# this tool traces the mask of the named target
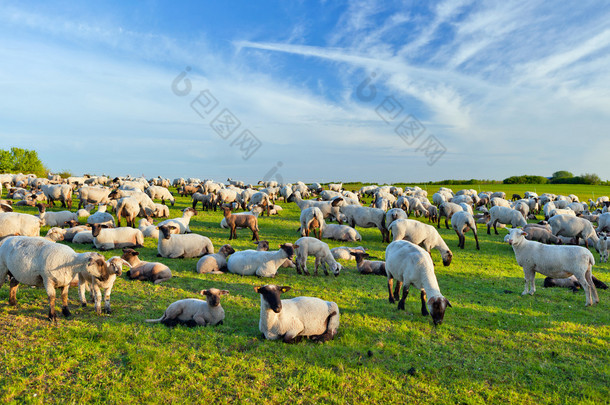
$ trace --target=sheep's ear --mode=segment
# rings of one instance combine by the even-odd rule
[[[201,295],[205,295],[208,294],[208,290],[202,290],[198,293]]]
[[[255,286],[254,289],[255,292],[260,293],[260,289],[263,288],[259,286]]]
[[[220,293],[220,295],[228,295],[231,293],[227,290],[221,290]]]
[[[296,244],[294,244],[291,246],[295,249],[298,249],[300,246]]]
[[[350,255],[356,256],[356,253],[351,251],[350,252],[349,251]]]
[[[450,304],[449,300],[447,300],[447,305],[448,307],[452,307],[451,302]]]
[[[525,236],[529,235],[528,234],[527,232],[523,231],[522,230],[522,235]]]
[[[281,286],[279,287],[281,292],[284,293],[290,290],[292,288],[288,286]]]

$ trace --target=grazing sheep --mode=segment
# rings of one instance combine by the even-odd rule
[[[40,187],[49,202],[53,207],[56,200],[61,202],[61,207],[71,209],[72,203],[72,189],[69,185],[65,184],[48,185],[44,184]]]
[[[94,307],[97,314],[101,314],[101,289],[104,289],[104,300],[105,304],[104,309],[104,313],[111,314],[110,301],[110,296],[116,277],[122,275],[122,267],[124,264],[130,266],[127,262],[118,256],[114,256],[106,261],[109,276],[106,280],[102,281],[95,278],[86,272],[82,272],[78,273],[79,291],[79,296],[82,307],[86,306],[86,300],[85,291],[90,290],[94,303]]]
[[[592,239],[595,245],[597,244],[599,239],[592,224],[588,220],[581,218],[568,215],[556,215],[548,220],[552,229],[552,233],[556,236],[562,236],[575,238],[575,243],[579,244],[579,238],[583,238],[585,242],[585,246],[589,249],[588,238]]]
[[[464,233],[468,231],[468,230],[472,230],[476,243],[476,249],[480,250],[479,244],[476,224],[473,216],[470,212],[462,211],[454,214],[451,220],[451,224],[459,239],[458,247],[464,250],[465,244],[465,238]]]
[[[110,227],[114,227],[115,225],[114,217],[110,214],[106,212],[107,205],[100,205],[95,213],[91,215],[87,218],[87,223],[92,225],[95,224],[106,225]],[[120,227],[120,220],[119,225]]]
[[[416,220],[406,219],[401,219],[394,222],[390,228],[393,237],[393,241],[404,239],[422,247],[429,253],[433,247],[440,252],[444,266],[449,266],[452,260],[453,254],[438,232],[433,226],[422,223]]]
[[[292,259],[294,253],[294,249],[298,246],[288,243],[280,245],[279,251],[260,251],[248,250],[236,252],[230,256],[227,262],[227,267],[230,273],[244,275],[256,275],[260,277],[274,277],[277,273],[278,268],[288,259]]]
[[[121,227],[121,220],[124,216],[126,221],[126,226],[131,227],[135,227],[135,218],[139,215],[140,211],[140,203],[135,197],[131,196],[127,196],[122,198],[118,201],[117,206],[115,211],[117,216],[117,225]],[[93,221],[92,217],[96,217],[94,213],[92,216],[88,218],[88,222]]]
[[[112,228],[104,228],[104,226],[99,224],[94,224],[92,227],[92,233],[94,246],[101,251],[129,247],[143,247],[144,239],[142,232],[138,229],[128,227]]]
[[[172,276],[170,268],[165,264],[158,262],[147,262],[139,259],[139,252],[129,248],[124,248],[121,258],[130,264],[131,269],[126,274],[128,278],[133,280],[136,279],[142,281],[150,281],[156,284],[169,280]]]
[[[288,286],[267,285],[254,287],[255,291],[261,295],[261,305],[259,329],[266,339],[271,340],[282,339],[284,343],[297,343],[304,337],[309,337],[312,341],[324,342],[332,339],[336,336],[340,320],[339,308],[336,303],[313,297],[298,297],[291,299],[280,300],[280,295],[290,290]]]
[[[389,242],[389,233],[385,226],[385,211],[377,208],[364,207],[352,205],[345,205],[340,208],[340,210],[346,217],[346,221],[351,227],[355,228],[356,225],[365,228],[377,227],[380,231],[382,235],[382,242]]]
[[[175,203],[175,198],[169,191],[167,188],[159,186],[149,186],[145,191],[152,200],[157,199],[161,199],[161,204],[165,205],[165,201],[169,201],[173,207]]]
[[[313,231],[315,237],[316,235],[316,228],[317,230],[317,238],[321,240],[322,232],[326,224],[324,220],[323,214],[321,210],[317,207],[309,207],[302,210],[300,216],[300,232],[301,236],[309,236],[310,231]]]
[[[198,192],[191,195],[192,203],[192,208],[196,210],[197,203],[201,201],[202,209],[206,211],[215,208],[215,198],[214,194],[205,194]]]
[[[196,266],[196,270],[198,273],[223,274],[223,272],[227,271],[227,257],[236,252],[229,244],[225,244],[219,249],[218,253],[213,254],[204,256],[200,258]]]
[[[362,238],[358,231],[353,228],[346,225],[332,224],[326,224],[323,229],[322,234],[323,238],[336,240],[343,241],[361,241]]]
[[[513,228],[517,227],[521,227],[526,226],[527,222],[520,212],[507,207],[499,206],[494,206],[489,210],[490,218],[489,222],[487,224],[487,234],[490,234],[490,229],[493,225],[495,234],[498,235],[497,227],[497,223],[507,224],[511,224]]]
[[[360,252],[364,253],[366,249],[363,247],[354,247],[356,248],[342,246],[342,247],[331,248],[331,253],[336,260],[340,259],[343,260],[355,260],[355,257],[350,253],[355,252]]]
[[[68,246],[51,242],[44,238],[38,237],[16,236],[5,239],[0,247],[0,288],[4,282],[8,273],[11,273],[9,300],[9,305],[17,305],[16,295],[19,284],[23,284],[44,287],[49,299],[49,312],[48,316],[50,320],[56,320],[55,303],[55,288],[62,288],[62,314],[67,317],[71,314],[68,308],[68,288],[76,273],[87,272],[102,282],[108,279],[109,275],[107,264],[103,257],[98,253],[77,253]]]
[[[231,215],[231,209],[223,205],[224,217],[226,223],[230,230],[230,235],[229,240],[237,238],[236,231],[237,227],[244,228],[248,228],[253,232],[252,240],[259,241],[259,231],[257,217],[253,215]]]
[[[184,258],[199,257],[208,254],[213,254],[214,250],[213,245],[210,239],[204,236],[197,234],[172,234],[172,228],[177,228],[173,225],[159,225],[160,234],[158,241],[158,255],[162,257],[171,258]]]
[[[191,233],[189,226],[190,221],[191,217],[196,216],[198,212],[194,209],[189,207],[184,209],[182,217],[165,220],[158,224],[159,227],[166,225],[172,225],[178,228],[180,234]]]
[[[452,307],[449,301],[442,295],[435,275],[433,262],[429,254],[419,246],[407,241],[399,240],[391,242],[387,247],[385,252],[386,262],[386,270],[388,282],[389,303],[394,303],[399,297],[400,288],[403,288],[402,297],[397,305],[399,310],[405,310],[405,301],[407,297],[410,285],[420,290],[421,312],[423,316],[431,315],[435,326],[443,322],[446,307]],[[398,282],[393,292],[393,282],[394,278]]]
[[[446,229],[450,229],[448,223],[448,222],[455,213],[463,211],[463,208],[458,204],[450,202],[443,202],[439,207],[439,211],[437,221],[437,228],[440,229],[440,222],[442,217],[445,217],[445,221]]]
[[[27,236],[39,236],[40,234],[41,220],[37,217],[32,215],[12,212],[2,212],[0,215],[0,238],[16,235]]]
[[[63,227],[66,222],[73,220],[77,221],[78,219],[77,215],[69,211],[50,212],[46,212],[44,205],[39,203],[35,206],[38,208],[40,221],[42,226]]]
[[[298,274],[302,274],[309,275],[306,265],[308,255],[309,256],[315,256],[315,263],[314,274],[317,275],[319,265],[322,264],[325,275],[329,275],[327,267],[329,267],[335,276],[338,276],[342,268],[340,264],[336,262],[328,246],[326,243],[311,237],[302,237],[295,242],[296,258],[296,269]]]
[[[525,278],[525,288],[522,295],[528,294],[533,295],[535,291],[535,272],[554,278],[565,278],[574,275],[586,292],[586,307],[599,302],[597,292],[592,280],[591,268],[596,263],[590,251],[579,246],[564,246],[546,245],[538,242],[528,241],[525,237],[527,233],[520,229],[511,229],[509,233],[509,242],[512,246],[518,263],[523,269]]]
[[[156,323],[159,322],[169,327],[173,327],[179,324],[189,327],[210,325],[213,326],[222,324],[225,317],[225,313],[220,303],[221,296],[229,294],[229,291],[210,288],[199,293],[206,296],[207,301],[196,299],[185,299],[177,301],[169,305],[161,318],[155,319],[147,319],[146,322]]]
[[[381,275],[386,276],[385,263],[384,261],[376,261],[364,260],[369,257],[369,253],[357,252],[350,252],[351,255],[355,257],[356,262],[357,266],[357,270],[362,274],[370,274]]]

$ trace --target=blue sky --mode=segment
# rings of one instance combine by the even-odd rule
[[[0,148],[15,146],[35,149],[50,169],[86,173],[225,179],[229,177],[254,182],[269,176],[286,181],[369,181],[378,183],[479,178],[499,179],[518,174],[548,175],[563,168],[578,174],[587,172],[610,178],[607,156],[610,141],[610,2],[485,1],[460,0],[441,2],[344,1],[211,2],[0,2]]]

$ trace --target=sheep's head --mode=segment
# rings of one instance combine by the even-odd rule
[[[177,230],[177,227],[170,225],[163,225],[158,227],[158,229],[162,232],[164,240],[165,239],[170,239],[172,233],[175,233],[174,230]]]
[[[108,265],[103,256],[97,253],[93,253],[89,258],[87,263],[86,270],[91,276],[96,278],[101,281],[106,281],[109,276],[109,272]]]
[[[342,265],[336,262],[330,264],[330,266],[331,270],[335,276],[336,277],[338,276],[340,272],[343,268]]]
[[[138,256],[139,254],[139,252],[138,252],[133,249],[129,248],[124,248],[123,251],[123,255],[120,257],[124,260],[130,263],[133,259],[133,258]]]
[[[109,259],[108,259],[106,263],[109,271],[109,274],[116,274],[117,276],[121,276],[122,272],[122,266],[127,265],[131,269],[131,265],[125,260],[121,257],[117,256],[114,256]]]
[[[269,249],[269,242],[265,240],[261,240],[257,242],[254,242],[255,245],[257,245],[257,250],[260,251],[268,251]]]
[[[436,326],[442,323],[444,318],[445,311],[447,307],[453,307],[450,303],[446,298],[442,296],[434,297],[428,300],[428,305],[429,309],[434,325]]]
[[[521,229],[517,228],[514,228],[509,231],[508,238],[508,242],[511,246],[512,245],[516,243],[518,244],[521,241],[527,236],[527,232],[526,232]]]
[[[298,245],[294,245],[290,243],[286,243],[281,245],[280,244],[280,249],[282,249],[286,254],[288,259],[292,259],[293,254],[294,256],[294,251],[297,247],[298,249]]]
[[[360,252],[356,251],[350,251],[350,255],[354,256],[356,261],[358,264],[362,262],[364,259],[369,257],[370,255],[367,253]]]
[[[445,266],[449,266],[451,263],[453,256],[451,250],[448,250],[442,254],[442,259],[444,267]]]
[[[215,288],[211,288],[209,289],[200,291],[200,295],[204,295],[206,296],[206,300],[209,306],[212,307],[216,307],[220,305],[220,300],[222,295],[228,295],[230,291],[224,290],[220,290]]]
[[[288,286],[280,286],[269,284],[269,285],[253,287],[257,293],[261,294],[264,300],[266,301],[270,308],[272,310],[276,313],[280,313],[282,307],[280,295],[290,290],[292,288]]]
[[[225,244],[220,248],[219,253],[225,256],[225,257],[235,253],[235,251],[233,247],[229,244]]]

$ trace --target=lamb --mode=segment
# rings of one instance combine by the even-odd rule
[[[94,246],[101,251],[129,247],[143,247],[144,241],[144,236],[140,230],[128,227],[112,228],[104,228],[104,226],[99,224],[94,224],[92,227],[92,233]]]
[[[204,256],[199,260],[196,267],[196,271],[199,273],[222,274],[227,270],[227,257],[236,252],[229,244],[225,244],[219,249],[218,253],[213,254]]]
[[[2,212],[0,215],[0,238],[16,235],[27,236],[39,236],[40,234],[41,221],[38,217],[28,214],[24,214],[12,212]]]
[[[322,264],[325,275],[329,275],[327,267],[329,267],[335,276],[338,276],[340,271],[342,270],[342,266],[338,263],[336,261],[330,251],[328,244],[311,237],[302,237],[295,242],[296,256],[296,269],[298,274],[302,274],[309,275],[306,265],[308,255],[309,256],[315,256],[315,263],[314,274],[317,275],[318,271],[318,267]]]
[[[258,206],[253,206],[250,211],[240,212],[232,212],[232,215],[252,215],[258,218],[260,214],[261,214],[263,210],[262,207]],[[220,223],[220,227],[224,229],[229,229],[229,227],[224,216],[223,217]],[[238,226],[237,225],[237,229],[243,229],[242,227]]]
[[[446,202],[439,205],[439,210],[437,228],[440,229],[440,222],[442,217],[445,217],[445,225],[448,230],[449,228],[448,221],[455,213],[464,211],[460,205],[450,202]]]
[[[459,240],[458,247],[464,250],[465,244],[465,238],[464,233],[468,231],[468,230],[472,230],[476,243],[476,249],[480,250],[479,244],[476,224],[473,216],[471,213],[464,211],[458,212],[453,215],[451,222],[452,227],[456,233]]]
[[[42,226],[60,227],[64,226],[66,222],[73,220],[79,220],[76,214],[69,211],[50,212],[46,212],[44,205],[40,203],[36,205],[39,211],[39,216]]]
[[[398,219],[407,219],[408,217],[406,212],[401,208],[392,208],[386,212],[385,225],[387,230],[389,230],[389,226],[390,226],[392,222]]]
[[[106,225],[110,227],[114,227],[115,225],[114,217],[110,214],[106,212],[107,206],[102,204],[98,206],[98,210],[87,218],[87,223],[92,225],[95,224]],[[120,227],[120,220],[119,225]]]
[[[451,303],[442,295],[435,275],[433,262],[430,256],[425,250],[410,242],[401,240],[391,242],[387,247],[385,252],[386,262],[386,269],[388,284],[389,301],[392,305],[398,299],[401,286],[403,290],[402,297],[397,305],[399,310],[405,310],[405,301],[407,297],[410,285],[420,290],[421,312],[423,316],[431,315],[434,325],[440,325],[443,321],[446,307],[452,307]],[[395,278],[397,283],[393,293],[393,282]]]
[[[50,228],[45,236],[45,238],[51,241],[55,242],[63,240],[66,232],[66,230],[58,227],[54,227]]]
[[[162,317],[155,319],[148,319],[145,321],[155,323],[159,322],[169,327],[173,327],[179,324],[189,327],[210,325],[214,326],[223,324],[225,313],[220,303],[221,296],[230,294],[228,290],[211,289],[203,290],[199,293],[206,296],[207,301],[196,299],[185,299],[177,301],[169,305]]]
[[[142,233],[145,238],[147,237],[151,237],[157,239],[159,238],[159,231],[158,227],[154,225],[152,219],[150,218],[142,218],[139,223],[138,228]]]
[[[271,285],[253,287],[255,291],[261,295],[261,304],[259,329],[266,339],[271,340],[282,339],[284,343],[297,343],[304,337],[308,337],[315,342],[325,342],[332,339],[336,336],[340,320],[339,308],[336,303],[313,297],[298,297],[290,299],[281,300],[280,295],[290,290],[288,286]]]
[[[159,218],[167,218],[170,216],[170,212],[169,207],[166,206],[166,205],[155,203],[155,207],[152,213],[151,214],[152,217]]]
[[[300,224],[301,222],[300,232],[301,236],[309,236],[310,231],[313,231],[315,237],[316,235],[316,229],[318,230],[317,239],[321,239],[322,232],[325,228],[326,224],[324,220],[322,211],[317,207],[309,207],[302,210],[300,216]]]
[[[139,252],[129,248],[124,248],[123,251],[122,259],[129,263],[130,269],[126,274],[128,278],[133,280],[136,279],[142,281],[150,281],[156,284],[169,280],[172,276],[170,268],[165,264],[157,262],[147,262],[139,259]]]
[[[342,246],[340,247],[332,248],[331,253],[336,260],[340,259],[343,260],[355,260],[355,257],[351,255],[351,252],[361,252],[363,253],[367,250],[363,247],[354,247],[356,248]]]
[[[89,244],[94,242],[94,238],[92,234],[92,231],[80,231],[73,236],[72,243],[81,244]]]
[[[76,213],[77,217],[80,218],[86,218],[90,216],[91,214],[92,209],[95,207],[93,204],[88,204],[83,208],[79,209]]]
[[[158,224],[159,227],[166,225],[172,225],[178,228],[180,234],[191,233],[189,226],[190,221],[191,217],[196,216],[198,212],[194,209],[189,207],[184,209],[182,217],[165,220]]]
[[[528,294],[533,295],[535,291],[535,272],[554,278],[565,278],[574,275],[585,291],[586,297],[586,307],[599,302],[597,292],[592,280],[591,268],[595,263],[593,256],[589,250],[578,246],[563,246],[547,245],[537,242],[529,241],[524,237],[528,234],[520,229],[511,229],[509,233],[509,242],[512,246],[518,263],[523,268],[525,279],[525,288],[522,295]]]
[[[229,240],[237,238],[236,231],[237,227],[245,228],[249,228],[253,233],[252,240],[259,241],[259,231],[257,218],[253,215],[231,215],[231,209],[227,207],[223,207],[224,214],[224,218],[226,222],[230,229],[230,235]]]
[[[201,201],[202,209],[207,211],[208,210],[215,207],[215,203],[214,194],[204,194],[197,192],[191,195],[192,203],[192,208],[196,210],[197,203]]]
[[[577,245],[580,237],[585,240],[585,247],[589,249],[588,238],[591,238],[596,245],[599,239],[591,223],[585,219],[567,215],[556,215],[548,220],[552,229],[552,233],[556,236],[574,237]]]
[[[173,207],[175,203],[175,199],[174,197],[167,188],[159,186],[149,186],[145,191],[146,193],[152,200],[157,199],[161,199],[161,204],[165,205],[165,201],[169,201]]]
[[[351,255],[355,257],[356,262],[357,266],[357,270],[362,274],[386,275],[385,265],[385,261],[370,261],[364,259],[369,257],[369,253],[357,252],[350,252]]]
[[[543,229],[549,232],[553,232],[551,227],[548,223],[547,221],[541,221],[538,223],[529,223],[522,227],[524,231],[530,228],[538,228]]]
[[[597,231],[600,232],[610,232],[610,213],[606,212],[607,213],[602,213],[598,218],[598,226]]]
[[[256,242],[253,244],[257,245],[257,251],[268,251],[269,249],[269,242],[265,240],[261,240],[261,241]],[[292,260],[287,258],[280,266],[280,267],[285,268],[295,268],[296,266]]]
[[[49,300],[49,311],[48,316],[50,320],[56,320],[55,301],[55,288],[62,288],[62,312],[65,317],[71,316],[68,307],[68,290],[71,282],[77,273],[86,272],[102,282],[108,280],[109,272],[105,258],[98,253],[87,252],[79,254],[66,245],[54,243],[43,238],[37,237],[15,236],[5,239],[0,247],[0,288],[4,282],[8,273],[11,274],[9,301],[9,305],[17,305],[16,295],[19,284],[42,286],[46,289]]]
[[[543,287],[547,288],[554,287],[559,287],[570,288],[574,292],[575,292],[582,287],[574,275],[567,278],[561,278],[559,279],[550,277],[546,277],[544,281]],[[596,288],[604,289],[608,289],[608,286],[600,280],[593,276],[592,277],[592,281]]]
[[[227,267],[230,273],[244,275],[256,275],[259,277],[274,277],[277,273],[278,268],[288,259],[292,259],[295,250],[298,246],[287,243],[280,245],[280,250],[271,252],[248,250],[236,252],[230,256],[227,262]]]
[[[174,258],[184,258],[199,257],[208,254],[213,254],[214,250],[213,245],[210,239],[204,236],[197,234],[172,234],[172,228],[176,227],[172,225],[159,225],[160,233],[158,243],[158,253],[161,257]]]
[[[341,223],[340,216],[340,207],[346,203],[342,198],[337,198],[331,201],[323,201],[305,200],[301,199],[301,193],[297,191],[292,194],[288,197],[288,202],[294,201],[298,205],[301,210],[303,210],[309,207],[316,207],[320,209],[324,215],[324,219],[331,217],[331,216],[336,219]]]
[[[453,254],[438,232],[433,226],[422,223],[416,220],[406,219],[401,219],[394,222],[390,228],[393,236],[393,241],[404,239],[422,247],[429,253],[432,248],[436,249],[440,252],[444,266],[449,266],[452,260]]]
[[[336,240],[343,241],[361,241],[362,238],[358,231],[355,229],[346,225],[332,224],[326,224],[323,229],[322,234],[323,238]]]
[[[135,219],[139,214],[141,209],[139,201],[135,197],[131,196],[127,196],[120,199],[117,204],[116,210],[117,218],[117,223],[119,227],[121,224],[121,218],[125,217],[126,222],[126,226],[131,227],[135,227]],[[89,216],[88,221],[93,220]]]
[[[340,207],[340,212],[346,216],[346,222],[352,227],[359,226],[365,228],[377,227],[380,231],[382,235],[382,242],[389,242],[389,233],[385,226],[385,211],[376,208],[364,207],[352,205],[348,205]]]
[[[96,279],[86,272],[82,272],[78,273],[79,291],[79,296],[82,307],[86,306],[86,300],[85,291],[89,289],[93,298],[95,310],[97,314],[102,314],[101,303],[101,289],[104,289],[104,303],[105,301],[104,311],[107,315],[111,313],[110,300],[110,296],[116,277],[122,275],[122,267],[124,264],[130,266],[127,262],[118,256],[114,256],[107,260],[106,263],[109,275],[107,279],[103,281]]]
[[[110,200],[109,196],[112,190],[106,187],[95,187],[85,186],[78,189],[79,202],[78,209],[87,204],[108,204]]]
[[[341,183],[329,183],[329,190],[332,191],[341,192],[343,184]]]
[[[526,226],[527,222],[520,212],[506,207],[498,206],[494,206],[489,210],[490,215],[490,219],[487,225],[487,234],[490,234],[490,229],[492,225],[493,225],[496,236],[499,234],[497,230],[497,223],[499,222],[503,224],[511,224],[513,228],[517,227],[521,227]]]

